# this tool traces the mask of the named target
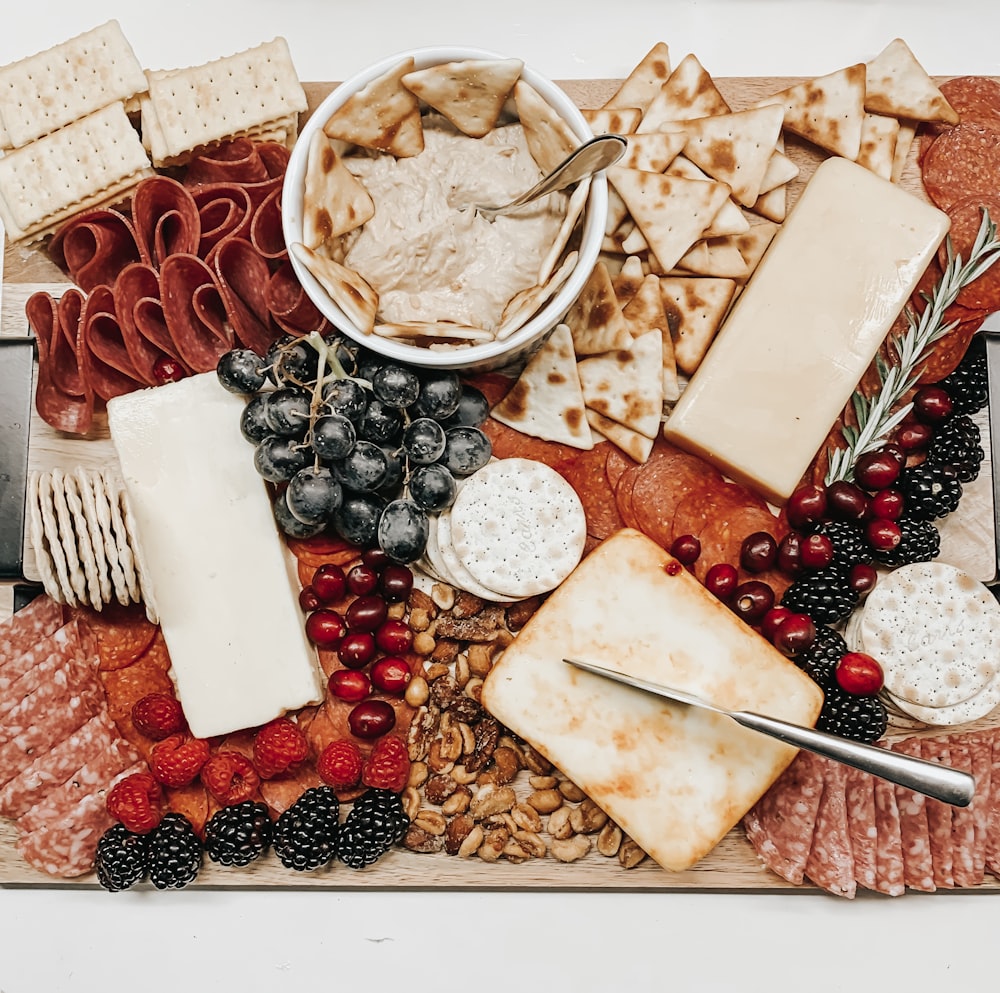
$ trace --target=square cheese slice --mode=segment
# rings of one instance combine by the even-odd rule
[[[780,504],[791,494],[862,376],[948,230],[948,215],[845,158],[830,158],[819,167],[726,320],[713,345],[667,420],[663,433],[671,441],[710,460],[726,473]]]
[[[172,663],[177,692],[193,735],[206,738],[262,724],[286,712],[324,699],[317,656],[305,636],[292,560],[274,522],[267,490],[253,467],[253,451],[239,431],[243,400],[223,390],[213,372],[118,397],[108,402],[109,429],[118,455],[152,594]]]
[[[812,726],[823,702],[818,686],[710,594],[664,550],[636,530],[617,532],[591,553],[534,616],[500,658],[484,683],[482,701],[492,714],[524,738],[571,778],[664,868],[684,871],[712,850],[794,758],[797,749],[741,727],[728,718],[673,703],[571,667],[562,658],[577,658],[701,695],[728,708],[749,710]]]

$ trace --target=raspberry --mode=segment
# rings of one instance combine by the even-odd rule
[[[178,788],[191,784],[210,757],[208,741],[193,738],[187,739],[182,735],[172,735],[155,745],[149,759],[150,770],[157,781],[169,787]]]
[[[376,744],[371,754],[365,762],[362,772],[362,781],[368,788],[389,790],[400,793],[405,787],[409,778],[410,764],[406,743],[396,736],[384,736]]]
[[[256,795],[260,782],[260,777],[250,760],[242,754],[234,751],[221,751],[209,759],[200,771],[201,782],[213,797],[224,806],[233,806],[252,799]]]
[[[133,724],[140,733],[155,741],[160,741],[169,736],[183,731],[186,727],[186,722],[180,702],[172,695],[161,693],[153,693],[142,698],[133,706],[131,714]]]
[[[296,724],[288,718],[279,718],[262,727],[255,737],[253,749],[253,762],[261,778],[268,779],[284,773],[307,757],[309,752],[308,742]]]
[[[147,834],[158,826],[162,818],[160,803],[163,795],[159,784],[150,773],[135,773],[122,780],[113,787],[106,799],[106,807],[109,815],[120,823],[129,831],[136,834]]]
[[[347,790],[357,785],[361,779],[362,771],[362,757],[358,746],[352,741],[346,738],[341,738],[330,743],[323,750],[317,764],[317,771],[322,780],[336,790]]]

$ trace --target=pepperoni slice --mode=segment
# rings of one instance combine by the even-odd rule
[[[165,176],[156,176],[144,180],[136,186],[131,209],[137,238],[152,265],[157,268],[170,256],[177,253],[197,253],[200,239],[200,220],[197,206],[189,190],[175,180]]]
[[[990,195],[995,193],[1000,175],[1000,130],[981,124],[971,123],[959,125],[940,135],[927,150],[922,163],[923,182],[928,195],[937,206],[946,211],[963,198],[975,194]]]
[[[114,601],[103,607],[100,612],[87,610],[83,615],[84,622],[96,642],[100,670],[109,672],[125,668],[135,663],[148,650],[157,634],[159,628],[148,620],[142,607],[135,604],[123,606]]]
[[[260,789],[261,797],[276,817],[292,806],[307,789],[323,784],[311,763],[306,762],[283,776],[261,782]]]
[[[611,446],[609,442],[601,442],[593,448],[553,467],[574,489],[580,498],[586,517],[588,534],[599,540],[609,537],[623,526],[623,521],[615,500],[615,492],[608,480],[606,469],[608,451]]]
[[[982,221],[983,210],[987,211],[994,223],[1000,223],[1000,195],[996,191],[1000,182],[1000,156],[998,156],[998,170],[993,180],[994,185],[992,194],[973,193],[954,202],[947,210],[951,223],[949,235],[954,253],[968,260]],[[955,302],[965,308],[990,311],[1000,308],[1000,263],[995,263],[980,277],[962,289]],[[939,262],[943,267],[946,263],[945,248],[939,251]]]
[[[939,88],[950,104],[959,115],[962,123],[977,122],[1000,128],[1000,83],[990,77],[974,76],[966,76],[953,78],[941,84]]]
[[[196,834],[204,838],[204,829],[210,813],[210,796],[205,788],[198,779],[184,787],[172,787],[165,790],[166,796],[165,807],[167,811],[181,814],[190,822]]]
[[[212,259],[212,267],[229,323],[235,335],[244,346],[263,355],[276,336],[271,326],[266,300],[266,287],[270,277],[270,271],[266,262],[249,243],[240,239],[230,238],[218,243]]]
[[[110,284],[127,264],[141,260],[141,251],[131,221],[119,211],[106,208],[97,208],[78,215],[61,226],[50,242],[49,252],[54,261],[69,274],[71,279],[87,293],[100,284]]]
[[[609,483],[613,489],[616,488],[619,480],[626,469],[636,464],[631,458],[623,453],[617,446],[611,445],[608,450],[606,465],[606,472]]]
[[[641,530],[636,514],[633,497],[635,484],[642,466],[636,464],[629,467],[620,475],[615,490],[616,505],[625,526],[637,530]]]
[[[186,254],[169,256],[160,270],[160,298],[163,302],[163,315],[174,347],[182,360],[194,372],[204,372],[214,370],[221,356],[232,347],[232,336],[226,325],[226,313],[212,270],[197,256]]]

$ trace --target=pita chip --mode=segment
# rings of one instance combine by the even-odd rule
[[[901,120],[899,124],[893,158],[893,162],[890,177],[892,182],[899,182],[907,165],[909,154],[915,138],[916,130],[916,122]]]
[[[736,243],[737,236],[725,236],[717,238],[704,239],[696,243],[677,263],[677,269],[706,276],[745,279],[750,275],[750,270]]]
[[[337,153],[333,142],[321,131],[315,131],[312,136],[309,147],[303,194],[303,242],[309,248],[316,249],[329,240],[357,228],[374,216],[375,208],[371,196],[362,184],[347,168]]]
[[[604,106],[608,108],[635,107],[643,112],[668,78],[671,71],[668,45],[658,41],[635,67]]]
[[[579,219],[583,212],[590,192],[592,177],[588,177],[580,181],[572,192],[559,228],[540,265],[537,280],[540,285],[544,284],[549,280],[569,242]]]
[[[323,129],[327,136],[401,157],[418,155],[424,148],[423,131],[417,97],[403,85],[402,78],[414,68],[413,57],[406,59],[350,96],[329,118]]]
[[[586,415],[570,329],[566,324],[559,324],[529,361],[517,381],[491,413],[494,419],[528,435],[585,449],[593,447]]]
[[[569,277],[577,261],[578,251],[571,251],[545,282],[521,290],[508,302],[501,316],[501,323],[496,329],[495,337],[499,340],[504,340],[512,335],[537,314]]]
[[[605,230],[605,235],[613,235],[628,217],[628,208],[615,189],[608,185],[608,212]]]
[[[517,113],[523,128],[529,151],[541,170],[546,173],[552,170],[578,146],[579,142],[571,128],[534,88],[520,78],[513,89]]]
[[[750,209],[754,213],[772,222],[781,223],[787,215],[787,187],[782,185],[761,195]]]
[[[664,401],[673,402],[679,398],[679,386],[672,339],[662,301],[658,276],[651,274],[644,277],[637,291],[623,308],[623,314],[630,333],[634,339],[638,339],[650,331],[659,329],[662,333],[662,365],[664,396]]]
[[[425,343],[430,341],[459,342],[484,342],[493,340],[493,334],[485,329],[446,321],[433,322],[419,321],[376,323],[373,332],[380,337],[395,339],[409,339]]]
[[[898,121],[893,117],[866,113],[863,120],[860,150],[856,162],[882,178],[889,180],[891,175],[897,137],[899,130]]]
[[[618,191],[663,271],[670,270],[699,237],[717,213],[729,194],[729,188],[722,183],[693,180],[637,170],[612,167],[607,172],[608,178]]]
[[[622,237],[621,244],[622,250],[627,254],[632,255],[649,251],[649,246],[640,229],[633,224],[630,230]]]
[[[586,412],[587,421],[594,432],[608,440],[637,463],[644,463],[650,456],[655,440],[644,435],[588,408]]]
[[[738,112],[696,119],[686,122],[687,141],[684,148],[685,156],[715,179],[730,186],[733,197],[745,206],[753,204],[757,198],[782,127],[783,111],[779,106],[768,106]]]
[[[482,138],[494,128],[509,94],[521,73],[523,62],[517,59],[470,59],[435,65],[410,72],[402,77],[402,83],[414,94],[445,117],[461,131],[474,138]]]
[[[581,113],[595,135],[608,134],[628,135],[634,132],[642,114],[641,109],[634,107],[624,107],[618,108],[605,107],[594,109],[582,109]]]
[[[600,260],[595,266],[581,292],[568,313],[565,320],[571,330],[575,353],[579,356],[593,355],[627,347],[632,341],[616,296],[606,264]]]
[[[616,164],[624,168],[633,168],[651,172],[663,172],[683,149],[687,139],[685,132],[657,132],[628,135],[628,144],[625,154]]]
[[[779,138],[769,160],[768,165],[761,183],[758,196],[762,195],[788,183],[795,179],[799,173],[799,168],[783,151],[783,140]]]
[[[917,60],[913,53],[902,39],[896,38],[866,66],[866,90],[864,107],[869,112],[921,121],[958,124],[959,116]]]
[[[758,106],[777,102],[784,109],[784,127],[829,152],[854,160],[859,152],[864,111],[866,68],[861,63],[792,86],[771,97],[759,102]]]
[[[718,211],[702,234],[703,237],[716,237],[744,233],[749,227],[749,223],[735,202],[727,197],[723,202]],[[668,175],[674,175],[689,179],[699,179],[705,181],[712,181],[708,175],[681,153],[665,170]]]
[[[694,55],[687,55],[673,71],[648,106],[638,127],[639,133],[659,130],[660,125],[668,122],[685,121],[730,112],[730,107],[720,93],[711,77]]]
[[[646,276],[641,259],[636,255],[630,255],[624,261],[621,268],[612,281],[613,288],[617,299],[623,307],[636,295]]]
[[[722,278],[682,277],[665,277],[660,279],[661,296],[674,339],[674,353],[678,368],[689,376],[694,373],[715,337],[736,290],[736,281]]]
[[[293,253],[308,269],[349,319],[366,334],[373,333],[378,305],[378,293],[357,272],[331,259],[319,254],[301,243],[293,243],[290,247]]]
[[[751,226],[747,232],[733,239],[748,268],[748,276],[753,273],[777,232],[779,224],[774,222],[766,221]]]

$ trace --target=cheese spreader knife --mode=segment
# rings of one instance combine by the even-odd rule
[[[985,340],[988,383],[988,402],[991,466],[993,478],[994,530],[995,536],[995,575],[989,582],[995,583],[1000,582],[1000,312],[994,312],[987,316],[977,333],[982,334]]]
[[[576,659],[567,658],[562,661],[585,671],[675,702],[703,709],[730,718],[742,726],[869,773],[893,783],[955,806],[966,807],[972,801],[975,785],[973,777],[965,772],[883,748],[851,741],[837,736],[748,711],[732,711],[692,694]]]

